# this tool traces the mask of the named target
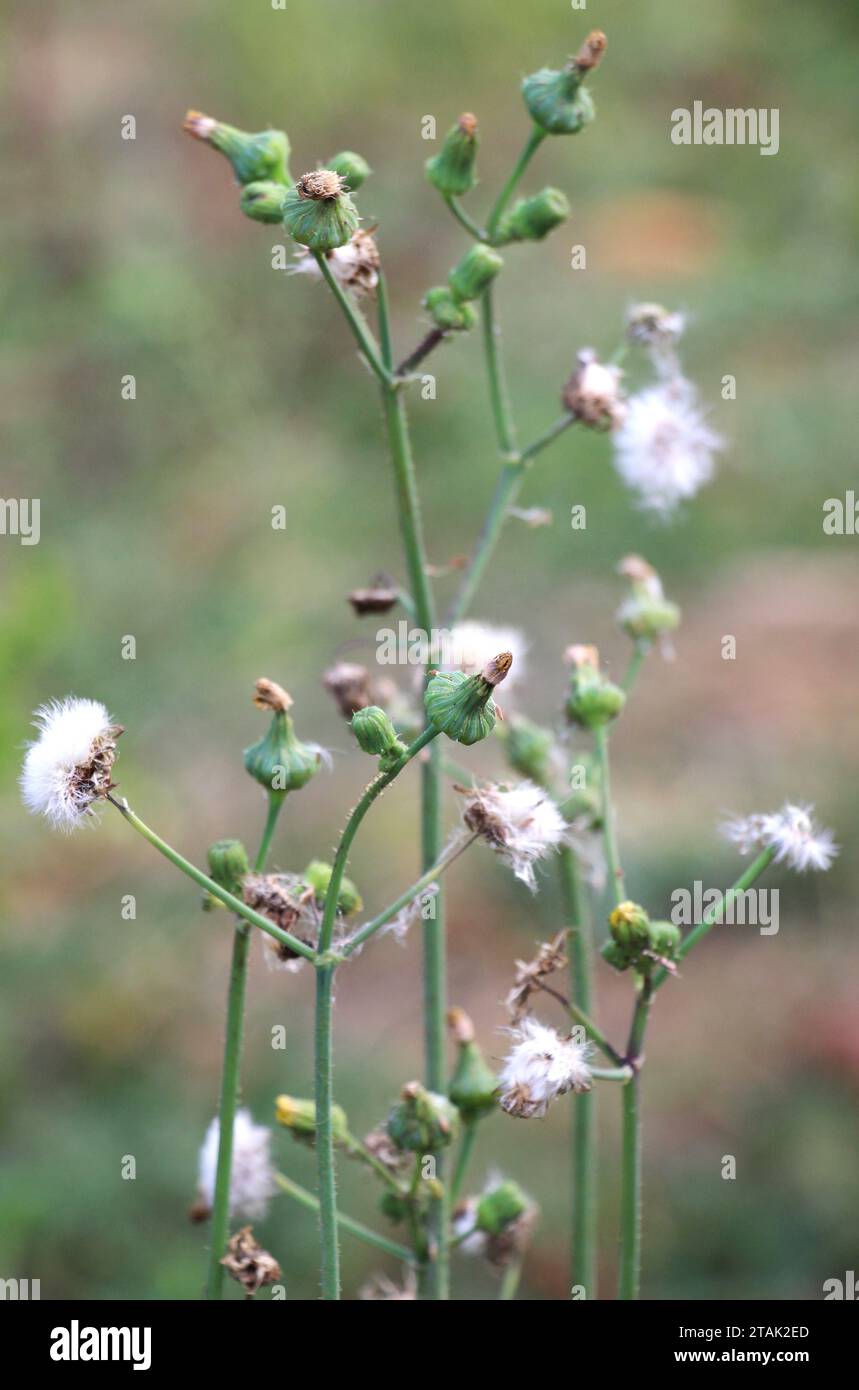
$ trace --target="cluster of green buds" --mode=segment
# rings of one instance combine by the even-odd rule
[[[305,173],[294,187],[287,190],[283,203],[283,224],[288,236],[314,253],[325,255],[349,242],[360,226],[358,212],[347,190],[347,180],[335,170],[321,169]]]
[[[475,167],[478,144],[477,119],[472,113],[463,113],[453,128],[447,133],[440,152],[426,161],[425,170],[427,179],[445,198],[460,197],[468,193],[476,184]]]
[[[590,93],[583,84],[589,73],[599,65],[606,48],[606,36],[600,31],[592,31],[576,56],[570,60],[564,68],[559,70],[544,68],[525,78],[521,86],[525,104],[537,128],[545,134],[558,135],[576,133],[593,120],[595,112]]]
[[[296,1139],[311,1146],[315,1143],[317,1122],[316,1117],[316,1106],[314,1100],[298,1098],[283,1094],[277,1097],[275,1104],[275,1116],[277,1123],[290,1130]],[[345,1111],[339,1105],[332,1105],[331,1113],[333,1140],[336,1145],[349,1151],[354,1147],[355,1141],[349,1129],[348,1121]]]
[[[431,724],[453,740],[468,746],[484,738],[494,730],[497,716],[497,708],[492,697],[494,689],[504,680],[512,665],[512,654],[506,651],[493,658],[479,674],[468,676],[462,671],[438,672],[429,681],[425,696],[426,714]]]
[[[665,598],[661,580],[654,568],[640,556],[630,554],[619,563],[618,572],[631,582],[631,592],[618,609],[617,620],[628,635],[636,642],[654,642],[664,638],[678,627],[681,615],[679,606]]]
[[[302,743],[297,737],[289,710],[293,702],[288,693],[273,681],[263,678],[256,682],[254,701],[257,707],[272,710],[272,721],[268,732],[262,740],[245,750],[244,763],[247,772],[264,787],[271,797],[284,797],[288,792],[300,789],[314,776],[321,762],[321,752],[318,747]]]
[[[670,965],[675,961],[681,938],[680,928],[669,921],[651,921],[646,911],[641,905],[628,901],[618,905],[609,916],[610,938],[602,949],[603,958],[618,971],[624,971],[632,967],[642,974],[649,974],[655,964]]]
[[[306,885],[314,900],[315,905],[320,909],[324,906],[334,867],[326,861],[314,860],[307,865],[300,878]],[[362,910],[363,902],[360,892],[352,880],[344,876],[341,881],[337,905],[337,912],[344,917]]]
[[[436,326],[445,330],[468,330],[476,324],[476,315],[471,302],[478,300],[503,267],[503,258],[487,244],[479,243],[471,247],[449,274],[447,286],[433,287],[424,297],[423,304]]]
[[[535,723],[519,713],[515,713],[506,718],[504,722],[497,725],[497,733],[501,740],[507,761],[511,768],[540,786],[547,787],[551,785],[555,753],[555,738],[552,731]]]
[[[195,138],[212,146],[228,159],[241,186],[240,205],[243,212],[252,219],[269,223],[279,223],[282,219],[282,209],[286,193],[291,180],[289,169],[290,144],[285,132],[272,129],[251,133],[217,121],[197,111],[188,111],[183,128]]]
[[[473,1022],[461,1008],[452,1008],[448,1014],[448,1024],[453,1040],[457,1046],[457,1061],[448,1088],[448,1095],[457,1108],[466,1124],[475,1122],[495,1109],[497,1104],[498,1079],[486,1061],[482,1052],[475,1040]]]
[[[538,194],[518,200],[500,222],[494,241],[500,244],[514,241],[541,240],[570,216],[571,209],[568,200],[562,191],[553,187],[547,187]]]
[[[406,746],[399,738],[390,716],[379,705],[370,705],[355,712],[352,717],[351,726],[362,751],[379,757],[379,770],[383,773],[390,771],[398,764],[407,751]]]
[[[386,1132],[398,1149],[418,1153],[430,1152],[447,1146],[457,1137],[459,1130],[459,1114],[455,1105],[446,1097],[427,1090],[416,1080],[403,1086],[400,1099],[394,1106],[386,1123]]]
[[[606,725],[619,714],[625,703],[626,698],[623,691],[604,676],[600,670],[598,649],[594,646],[575,645],[567,649],[565,659],[571,668],[570,689],[566,705],[567,715],[571,722],[592,730]]]

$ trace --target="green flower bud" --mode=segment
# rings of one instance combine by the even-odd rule
[[[352,717],[351,726],[361,749],[368,754],[375,755],[386,753],[395,748],[403,749],[393,724],[388,714],[377,705],[371,705],[355,712]]]
[[[258,707],[273,710],[273,717],[269,731],[261,741],[245,750],[244,763],[246,770],[271,794],[284,794],[302,788],[317,771],[321,760],[321,749],[312,745],[305,745],[297,738],[289,711],[293,702],[287,692],[273,682],[263,679],[257,682],[254,700]]]
[[[630,968],[639,956],[636,949],[621,945],[611,938],[604,943],[601,952],[604,960],[616,970],[622,972]]]
[[[569,648],[566,656],[572,668],[570,691],[566,707],[568,718],[579,725],[592,729],[603,726],[608,723],[620,713],[626,701],[625,693],[601,674],[599,667],[599,655],[596,648],[578,645]]]
[[[405,1198],[399,1196],[392,1190],[387,1190],[380,1199],[379,1208],[389,1221],[395,1224],[401,1224],[406,1218],[409,1212],[409,1205]]]
[[[587,73],[597,66],[605,50],[606,38],[600,31],[594,31],[588,38],[576,57],[560,70],[544,68],[524,79],[522,89],[525,103],[537,127],[547,134],[575,134],[594,118],[594,107],[588,90],[582,85]]]
[[[477,1203],[475,1218],[476,1228],[489,1235],[498,1236],[529,1209],[530,1202],[518,1184],[511,1180],[506,1180],[493,1189],[483,1194]]]
[[[624,558],[618,568],[620,573],[631,580],[632,592],[619,608],[617,618],[621,626],[634,641],[655,641],[676,629],[680,622],[681,612],[679,607],[665,598],[659,576],[650,564],[639,556],[631,555]]]
[[[540,240],[569,217],[571,209],[568,200],[561,190],[548,186],[535,196],[518,200],[508,214],[503,218],[498,231],[498,241]]]
[[[445,1097],[426,1090],[418,1081],[407,1084],[402,1090],[401,1099],[394,1107],[388,1119],[386,1127],[388,1135],[400,1149],[416,1152],[426,1152],[446,1146],[456,1137],[459,1129],[459,1117],[455,1106]]]
[[[474,327],[477,321],[477,314],[470,304],[457,302],[450,288],[445,285],[429,289],[422,302],[423,306],[427,309],[436,326],[446,330],[466,331]]]
[[[502,268],[504,263],[502,257],[491,248],[482,243],[473,245],[447,277],[455,300],[460,303],[478,299]]]
[[[283,202],[287,189],[283,184],[259,181],[247,184],[243,187],[240,199],[240,206],[243,213],[250,218],[264,223],[281,224],[283,213]]]
[[[458,1059],[448,1090],[450,1098],[466,1121],[475,1121],[495,1108],[497,1103],[498,1079],[485,1060],[482,1052],[474,1040],[474,1033],[472,1021],[463,1010],[456,1008],[449,1011],[448,1022],[454,1039],[458,1045]]]
[[[504,723],[497,726],[508,762],[513,769],[541,786],[547,786],[551,780],[552,758],[555,740],[552,732],[517,714],[509,717]]]
[[[242,896],[242,879],[251,871],[247,853],[242,843],[236,839],[223,839],[212,844],[208,851],[208,861],[210,877],[220,886],[239,898]]]
[[[315,1142],[316,1126],[316,1106],[314,1101],[307,1099],[301,1099],[281,1094],[276,1100],[275,1118],[279,1124],[291,1130],[296,1138],[311,1144]],[[332,1105],[332,1127],[334,1144],[350,1148],[353,1142],[349,1129],[346,1114],[340,1106]]]
[[[283,131],[270,129],[255,133],[249,133],[219,122],[196,111],[188,111],[183,128],[195,138],[208,143],[227,157],[232,165],[239,183],[244,185],[261,181],[270,181],[284,185],[292,183],[288,165],[290,150],[289,140]]]
[[[681,932],[679,926],[669,921],[660,921],[651,923],[650,942],[654,954],[672,961],[676,959],[677,952],[681,941]]]
[[[334,866],[326,862],[314,860],[306,868],[301,877],[312,891],[317,904],[321,907],[326,897]],[[360,893],[353,881],[344,876],[341,883],[337,906],[340,913],[345,916],[362,909],[363,903]]]
[[[447,133],[440,152],[426,161],[425,170],[428,181],[446,197],[459,197],[469,192],[476,182],[474,170],[478,143],[476,117],[470,113],[464,113],[453,128]]]
[[[487,664],[482,673],[468,677],[463,671],[441,672],[432,677],[428,684],[425,696],[425,707],[428,718],[433,725],[453,740],[469,746],[492,733],[496,720],[496,705],[491,697],[494,689],[506,676],[512,664],[511,653],[502,653]]]
[[[345,188],[351,192],[357,191],[366,181],[372,172],[368,163],[361,155],[353,151],[342,151],[337,154],[326,164],[326,168],[338,174],[344,182]]]
[[[287,190],[283,207],[283,221],[285,229],[292,238],[312,251],[325,254],[349,242],[359,225],[358,213],[349,195],[345,190],[344,181],[338,173],[327,170],[318,170],[304,175],[295,187]]]
[[[640,905],[630,901],[625,901],[617,906],[608,917],[612,938],[622,947],[649,947],[651,940],[651,924],[646,910]]]

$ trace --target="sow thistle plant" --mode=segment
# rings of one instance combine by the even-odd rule
[[[630,895],[621,860],[610,777],[609,731],[626,713],[639,669],[654,649],[667,655],[681,617],[650,562],[630,555],[618,565],[627,589],[616,618],[632,643],[628,670],[615,682],[581,633],[555,659],[562,728],[541,728],[523,710],[524,641],[516,631],[484,627],[467,616],[510,514],[543,523],[515,506],[525,477],[541,453],[570,430],[597,430],[610,438],[618,473],[642,508],[666,517],[710,479],[719,442],[678,359],[684,316],[649,303],[631,309],[621,345],[605,357],[583,343],[559,392],[562,413],[533,442],[520,444],[506,384],[494,296],[506,259],[545,239],[569,217],[568,197],[555,185],[516,197],[532,160],[544,144],[585,132],[595,117],[589,82],[606,49],[605,36],[595,31],[566,65],[536,71],[521,86],[530,128],[522,151],[484,221],[461,203],[477,186],[479,121],[468,111],[453,124],[424,171],[471,243],[446,277],[423,294],[423,337],[400,361],[392,343],[384,267],[373,228],[363,224],[357,195],[371,174],[365,158],[349,149],[292,179],[290,140],[278,129],[249,134],[197,112],[187,114],[185,130],[228,158],[238,183],[238,208],[251,220],[282,226],[296,246],[295,273],[317,279],[330,294],[380,390],[407,581],[380,574],[347,596],[357,618],[401,610],[422,634],[420,681],[398,684],[355,663],[337,663],[322,679],[352,729],[356,756],[376,760],[365,790],[346,819],[333,857],[273,873],[267,862],[285,804],[311,784],[327,755],[298,734],[290,694],[273,679],[260,678],[252,695],[268,726],[244,754],[244,769],[263,789],[266,811],[255,855],[233,838],[212,845],[205,873],[157,835],[117,792],[115,763],[122,729],[98,700],[70,698],[41,707],[21,778],[24,802],[63,832],[94,823],[107,805],[202,890],[205,909],[228,909],[234,933],[219,1105],[201,1146],[195,1219],[209,1222],[208,1297],[221,1298],[227,1273],[250,1295],[281,1278],[278,1258],[254,1234],[277,1193],[319,1214],[321,1296],[340,1298],[339,1240],[354,1237],[401,1263],[395,1280],[383,1273],[360,1292],[363,1298],[448,1298],[452,1257],[480,1258],[500,1273],[499,1297],[513,1298],[538,1210],[514,1176],[495,1172],[480,1189],[469,1185],[475,1135],[490,1114],[534,1122],[560,1104],[574,1107],[570,1174],[572,1283],[583,1297],[597,1298],[596,1094],[600,1084],[616,1087],[622,1112],[619,1298],[638,1296],[641,1210],[640,1106],[647,1023],[656,994],[729,907],[774,861],[802,871],[828,869],[837,849],[804,805],[730,821],[725,833],[751,863],[687,934]],[[459,344],[479,328],[500,465],[495,494],[447,611],[442,616],[424,542],[406,404],[419,365],[442,344]],[[447,1002],[442,877],[451,863],[481,842],[533,893],[546,870],[557,874],[565,915],[530,958],[511,965],[504,1060],[492,1066],[467,1014]],[[375,1126],[361,1138],[334,1097],[333,982],[385,931],[403,936],[415,922],[423,935],[425,1071],[380,1105]],[[282,1094],[272,1103],[276,1131],[239,1105],[248,952],[257,933],[271,967],[315,976],[314,1094]],[[421,872],[382,910],[370,916],[346,872],[356,836],[380,795],[414,765],[422,785]],[[598,1025],[594,965],[622,973],[630,982],[631,1016],[627,1038],[610,1040]],[[359,1163],[379,1189],[379,1222],[365,1226],[339,1208],[335,1181],[336,1163]],[[317,1191],[301,1188],[273,1159],[281,1132],[316,1150]],[[462,769],[469,747],[494,739],[500,772],[488,782]],[[641,354],[653,380],[637,392],[626,391],[624,366],[631,352]],[[597,951],[594,910],[604,884],[613,902]],[[444,826],[443,782],[453,782],[458,823]]]

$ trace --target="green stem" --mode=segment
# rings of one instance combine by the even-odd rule
[[[418,624],[424,631],[430,642],[434,616],[434,603],[426,568],[425,549],[419,503],[407,421],[405,401],[401,393],[391,387],[383,391],[383,404],[395,480],[397,511],[413,601]]]
[[[520,461],[526,464],[568,429],[576,423],[576,417],[570,414],[565,414],[558,419],[545,431],[520,452]]]
[[[459,1195],[464,1177],[473,1152],[477,1133],[477,1121],[471,1120],[464,1123],[455,1169],[451,1183],[450,1200],[452,1206],[456,1201]]]
[[[414,901],[420,893],[436,880],[476,839],[476,834],[466,839],[452,844],[439,860],[378,916],[362,926],[342,948],[341,953],[347,958]]]
[[[629,1066],[620,1066],[620,1067],[609,1069],[592,1067],[589,1069],[592,1076],[598,1080],[626,1083],[634,1077],[634,1070]]]
[[[642,638],[637,640],[625,674],[622,683],[622,689],[628,696],[635,683],[645,659],[652,645],[651,640]]]
[[[225,1270],[221,1262],[225,1251],[229,1232],[230,1200],[234,1131],[241,1083],[241,1062],[250,929],[246,924],[238,924],[235,929],[228,991],[226,1029],[222,1067],[219,1109],[219,1139],[212,1221],[207,1297],[216,1300],[222,1298]],[[256,873],[263,869],[284,799],[283,794],[273,794],[269,796],[266,820],[255,864]]]
[[[484,241],[488,239],[487,232],[477,224],[461,206],[455,196],[445,195],[444,200],[455,218],[460,224],[475,240]]]
[[[340,1297],[339,1252],[337,1232],[336,1180],[332,1115],[333,1095],[333,1029],[332,1010],[335,963],[330,957],[339,896],[350,850],[359,826],[375,800],[413,758],[439,734],[437,729],[430,727],[416,738],[392,769],[375,778],[365,791],[348,820],[338,845],[324,904],[318,944],[315,1025],[315,1082],[317,1170],[320,1219],[321,1287],[323,1300],[336,1300]]]
[[[596,1092],[592,1090],[579,1096],[572,1109],[573,1145],[572,1197],[573,1205],[572,1283],[583,1286],[587,1298],[597,1298],[597,1137]],[[586,1012],[592,1009],[592,966],[593,944],[591,923],[578,864],[573,850],[568,845],[559,852],[559,866],[565,923],[571,928],[570,973],[571,998],[575,1004]]]
[[[677,952],[678,959],[683,959],[689,952],[720,920],[724,911],[728,907],[735,897],[744,892],[759,878],[772,863],[775,855],[775,850],[771,848],[763,850],[718,902],[703,914],[701,922],[684,938]],[[653,990],[658,989],[663,984],[669,973],[664,967],[653,975]]]
[[[523,1263],[522,1257],[514,1257],[508,1265],[503,1276],[498,1296],[499,1300],[508,1301],[515,1299],[521,1278]]]
[[[279,928],[267,918],[254,910],[195,867],[156,834],[126,804],[109,795],[108,799],[124,817],[126,821],[166,858],[196,883],[246,921],[263,931],[304,959],[315,960],[315,952],[303,942],[286,931]]]
[[[509,399],[509,395],[500,346],[500,331],[495,314],[493,287],[490,283],[482,296],[482,331],[491,406],[500,453],[521,468],[521,461],[517,451],[516,432]]]
[[[446,939],[442,895],[440,891],[433,901],[434,915],[423,923],[423,999],[425,1030],[425,1071],[427,1088],[442,1094],[446,1092]],[[441,1301],[449,1298],[449,1254],[448,1247],[449,1197],[444,1179],[445,1157],[443,1150],[435,1150],[431,1155],[435,1162],[436,1175],[442,1184],[440,1196],[431,1201],[427,1218],[435,1255],[427,1270],[425,1283],[430,1297]],[[422,784],[422,863],[425,869],[438,861],[442,849],[441,792],[442,744],[436,743],[423,769]]]
[[[614,809],[611,796],[609,746],[608,733],[605,725],[599,725],[594,731],[595,744],[599,762],[603,805],[603,831],[607,865],[613,893],[618,905],[626,901],[626,886],[618,849]]]
[[[634,1070],[634,1077],[623,1087],[622,1103],[621,1251],[618,1298],[625,1301],[634,1300],[639,1297],[641,1249],[641,1167],[640,1060],[652,995],[652,981],[645,979],[639,983],[639,993],[634,1012],[628,1047],[628,1059]]]
[[[338,1211],[337,1222],[340,1228],[366,1243],[408,1264],[414,1264],[414,1253],[405,1246],[391,1240],[345,1214]],[[281,1190],[310,1211],[319,1212],[320,1204],[316,1196],[284,1175],[277,1172],[274,1179]]]
[[[487,231],[490,238],[494,238],[508,203],[519,181],[523,175],[531,159],[545,137],[545,132],[534,126],[519,158],[501,192],[490,214],[487,224]]]
[[[478,541],[458,591],[447,615],[447,623],[451,625],[461,620],[473,600],[498,541],[510,508],[515,502],[527,471],[526,466],[518,462],[506,462],[501,469],[487,515],[480,533]]]
[[[324,278],[338,302],[362,354],[374,373],[385,388],[390,388],[393,381],[393,375],[382,361],[375,341],[363,317],[333,275],[325,255],[313,252]]]

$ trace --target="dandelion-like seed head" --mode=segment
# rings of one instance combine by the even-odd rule
[[[230,1216],[260,1221],[267,1213],[269,1201],[275,1190],[274,1174],[270,1154],[271,1132],[267,1127],[255,1124],[248,1109],[240,1109],[235,1115],[230,1193]],[[217,1116],[210,1124],[200,1151],[198,1172],[199,1210],[211,1211],[214,1205],[220,1126]]]
[[[464,822],[468,829],[484,838],[513,870],[516,876],[533,891],[535,887],[534,864],[562,845],[567,838],[568,828],[555,803],[543,789],[529,781],[510,788],[495,785],[467,790],[463,813]]]
[[[587,1045],[575,1041],[573,1037],[563,1038],[553,1029],[530,1017],[525,1017],[517,1028],[511,1030],[515,1042],[503,1065],[500,1077],[500,1105],[507,1113],[522,1118],[542,1117],[554,1099],[570,1091],[583,1092],[591,1089],[592,1079],[587,1060],[589,1050]]]
[[[745,855],[756,849],[768,848],[774,851],[776,862],[783,862],[798,872],[816,871],[825,873],[831,866],[839,850],[831,830],[819,826],[815,820],[813,806],[787,803],[778,812],[754,814],[744,818],[733,818],[723,824],[722,833]]]
[[[684,378],[675,377],[629,398],[624,421],[615,435],[615,463],[622,480],[637,494],[641,508],[665,516],[670,515],[680,503],[694,496],[714,475],[714,455],[722,446],[721,438],[709,428],[697,404],[694,389]]]
[[[28,747],[20,779],[22,797],[30,812],[44,815],[55,828],[70,832],[95,819],[95,803],[105,798],[112,787],[111,773],[116,756],[116,742],[124,729],[112,721],[105,706],[97,701],[71,697],[43,705],[35,711],[34,723],[39,735]]]

